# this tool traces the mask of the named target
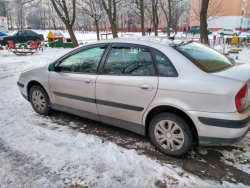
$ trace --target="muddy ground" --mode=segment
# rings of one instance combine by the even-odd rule
[[[244,148],[233,146],[219,146],[199,147],[195,148],[191,151],[185,156],[181,158],[177,158],[169,157],[157,151],[155,147],[151,144],[149,138],[133,133],[129,131],[118,128],[97,122],[76,116],[60,112],[55,111],[49,116],[53,121],[63,126],[68,126],[75,130],[88,134],[99,136],[103,139],[103,142],[109,141],[113,142],[122,147],[128,149],[135,149],[140,155],[145,155],[154,160],[158,160],[162,164],[168,164],[175,165],[182,168],[186,171],[192,174],[196,175],[202,179],[211,180],[220,182],[225,181],[236,184],[241,183],[250,186],[250,174],[240,170],[233,166],[227,164],[221,160],[222,154],[220,151],[224,150],[228,151],[237,150],[244,152]],[[162,182],[156,182],[156,186],[161,187]],[[246,165],[250,164],[250,159],[247,161],[243,161]]]

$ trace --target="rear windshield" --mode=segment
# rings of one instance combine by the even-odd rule
[[[228,58],[222,54],[215,50],[207,46],[197,42],[188,41],[190,42],[184,42],[176,43],[173,45],[174,49],[175,49],[187,58],[194,64],[199,68],[205,72],[210,73],[217,72],[228,68],[234,65],[234,61]]]

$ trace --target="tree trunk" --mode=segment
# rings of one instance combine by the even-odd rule
[[[171,0],[168,0],[168,7],[169,11],[168,20],[168,37],[170,37],[170,28],[172,24],[172,13]]]
[[[141,24],[141,28],[142,36],[145,36],[145,32],[144,19],[145,21],[144,16],[144,0],[140,0],[140,12]]]
[[[21,19],[20,17],[21,21],[21,30],[23,30],[23,6],[21,4]]]
[[[68,25],[70,24],[65,24],[66,27],[68,31],[72,42],[74,47],[77,47],[78,46],[78,42],[73,31],[73,26]]]
[[[99,29],[98,20],[95,20],[95,24],[97,36],[97,39],[99,42],[100,38],[99,33]]]
[[[110,23],[113,36],[113,38],[118,38],[117,30],[116,19],[116,0],[111,1],[111,0],[108,1],[108,7],[106,4],[104,0],[100,1],[102,2],[103,7],[105,10],[108,16],[109,21]],[[113,12],[112,14],[111,8],[111,6],[112,8],[111,3],[113,4]]]
[[[153,7],[152,5],[153,21],[153,22],[155,34],[155,36],[158,36],[158,19],[157,6],[156,5],[152,3]]]
[[[112,14],[110,10],[109,9],[107,13],[108,15],[109,21],[110,23],[113,36],[113,38],[118,38],[117,30],[116,23],[115,24],[112,18],[112,15],[110,14]]]
[[[55,22],[55,18],[51,15],[52,20],[54,28],[54,30],[58,30],[57,29]]]
[[[201,42],[205,44],[206,44],[210,45],[209,44],[207,29],[208,26],[207,21],[207,13],[209,2],[209,0],[202,0],[201,10],[200,15],[200,32]]]

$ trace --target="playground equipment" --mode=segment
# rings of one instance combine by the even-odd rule
[[[48,43],[49,47],[63,47],[64,35],[59,31],[50,31],[47,36],[48,40]]]
[[[39,43],[37,42],[30,42],[29,45],[31,47],[28,47],[24,45],[23,45],[20,47],[16,47],[16,44],[12,41],[7,41],[8,49],[10,51],[17,55],[25,55],[29,54],[33,55],[36,51],[37,53],[37,51],[39,47]]]

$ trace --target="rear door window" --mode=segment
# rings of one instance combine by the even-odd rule
[[[32,31],[27,30],[26,33],[28,35],[34,35],[36,34]]]
[[[157,66],[159,76],[176,77],[178,75],[170,60],[161,52],[155,49],[152,49],[153,55],[155,59]]]
[[[149,75],[155,75],[155,72],[152,58],[148,48],[131,44],[118,44],[113,46],[110,53],[108,58],[103,72],[104,74],[123,75],[140,75],[144,76]]]
[[[192,62],[192,63],[205,72],[210,73],[217,72],[228,68],[234,65],[234,61],[228,58],[219,52],[207,46],[197,42],[190,41],[188,42],[182,42],[178,44],[178,43],[173,45],[174,48]]]

